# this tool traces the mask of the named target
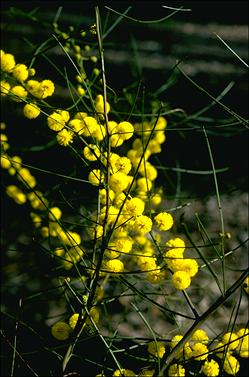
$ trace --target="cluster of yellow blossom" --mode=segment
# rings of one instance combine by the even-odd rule
[[[14,156],[10,157],[6,152],[9,148],[8,139],[6,134],[1,134],[1,144],[3,145],[1,157],[1,168],[7,170],[11,176],[16,176],[17,180],[24,186],[25,192],[15,185],[10,185],[6,187],[6,194],[14,200],[18,204],[24,204],[28,201],[33,210],[43,211],[42,217],[38,213],[31,211],[30,216],[35,228],[39,230],[41,235],[46,238],[49,237],[55,238],[60,242],[60,247],[55,248],[55,254],[61,262],[62,266],[67,270],[72,268],[75,264],[81,260],[85,252],[81,244],[81,236],[76,232],[67,230],[66,228],[59,223],[62,213],[61,209],[57,207],[50,207],[48,201],[41,192],[35,189],[37,184],[35,177],[31,174],[30,170],[22,166],[22,158],[19,156]]]
[[[79,320],[80,314],[78,313],[73,313],[75,314],[71,315],[67,322],[63,321],[59,321],[54,324],[51,328],[51,333],[54,338],[61,341],[67,340],[70,336],[77,324]],[[100,314],[98,309],[94,306],[90,309],[90,310],[85,322],[83,325],[83,328],[87,327],[87,331],[89,331],[93,327],[92,323],[93,321],[96,325],[99,321]],[[84,312],[81,315],[82,320],[86,312]]]
[[[34,119],[38,117],[41,111],[38,105],[36,104],[37,100],[42,100],[53,95],[55,89],[54,84],[51,80],[42,80],[41,82],[29,78],[34,76],[36,72],[34,68],[29,68],[24,64],[16,64],[14,56],[1,50],[1,71],[3,79],[2,79],[0,84],[1,88],[1,97],[7,96],[14,101],[19,102],[26,102],[23,111],[24,116],[29,119]]]
[[[172,279],[173,284],[177,290],[182,290],[188,288],[191,283],[191,279],[197,274],[198,270],[198,264],[195,259],[189,258],[184,258],[185,242],[180,238],[175,238],[166,242],[166,247],[167,251],[165,253],[165,257],[166,263],[169,269],[173,272]]]

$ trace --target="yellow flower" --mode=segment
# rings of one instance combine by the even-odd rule
[[[235,333],[228,332],[223,335],[222,340],[221,340],[224,345],[228,346],[229,351],[230,350],[233,350],[237,348],[239,346],[239,342],[238,337]]]
[[[236,375],[238,372],[240,368],[240,366],[239,362],[234,356],[228,355],[227,355],[225,359],[223,367],[224,369],[227,374]]]
[[[133,197],[135,198],[129,199],[126,202],[124,211],[126,215],[133,217],[142,215],[144,211],[145,205],[145,203],[139,198]]]
[[[203,364],[201,369],[202,373],[209,377],[215,377],[219,376],[219,365],[215,360],[211,359],[210,361],[206,360],[204,364]]]
[[[188,258],[186,259],[182,259],[178,260],[178,265],[177,269],[183,271],[185,271],[191,278],[195,276],[197,274],[198,270],[198,264],[195,259],[192,259]],[[172,249],[172,250],[168,252],[170,252],[175,249]]]
[[[148,217],[144,215],[139,215],[141,216],[137,216],[133,225],[132,224],[132,229],[138,233],[140,235],[145,235],[145,234],[150,232],[152,228],[152,220]]]
[[[113,272],[111,273],[116,273],[123,272],[124,268],[124,266],[123,262],[118,259],[112,259],[108,261],[107,261],[104,266],[104,270],[108,270],[108,273]]]
[[[95,186],[99,186],[100,184],[104,182],[104,176],[101,170],[99,169],[94,169],[89,173],[88,178],[88,179],[91,184]]]
[[[24,88],[25,87],[23,87],[19,85],[12,87],[10,92],[13,96],[12,95],[12,100],[16,101],[17,102],[21,102],[21,100],[26,98],[28,93],[27,92]]]
[[[12,72],[12,75],[19,81],[24,81],[28,78],[29,72],[27,66],[23,64],[16,64]]]
[[[9,157],[6,155],[2,154],[1,157],[1,168],[5,169],[9,169],[11,166],[11,162],[10,164]]]
[[[104,108],[104,100],[103,95],[100,94],[96,96],[95,104],[95,108],[97,113],[100,113],[101,118],[103,118]],[[110,106],[108,102],[106,102],[106,113],[109,113],[110,110]]]
[[[40,114],[40,108],[34,104],[26,104],[23,109],[24,116],[29,119],[33,119],[37,118]]]
[[[53,221],[56,221],[60,219],[62,215],[62,210],[61,212],[60,208],[56,207],[52,207],[51,209],[50,207],[49,214],[49,219]]]
[[[14,185],[10,185],[6,187],[6,191],[7,195],[13,199],[17,204],[24,204],[26,202],[26,198],[25,194],[16,186]]]
[[[151,180],[145,177],[141,177],[136,180],[137,189],[140,191],[147,192],[151,190],[152,188],[152,184]]]
[[[3,97],[7,95],[5,94],[8,94],[11,87],[9,83],[10,82],[8,82],[4,80],[2,80],[0,84],[1,88],[1,96]]]
[[[1,70],[5,72],[11,72],[12,70],[15,66],[15,59],[13,55],[12,54],[4,53],[1,49]]]
[[[132,167],[130,159],[129,159],[126,157],[118,157],[114,163],[113,172],[113,173],[118,172],[122,172],[126,174],[128,174],[130,171]]]
[[[161,231],[166,231],[170,229],[173,225],[173,219],[172,215],[166,212],[161,212],[163,213],[159,213],[154,219],[155,224],[157,228]]]
[[[193,334],[191,338],[192,340],[200,342],[204,342],[204,343],[208,341],[209,339],[209,338],[205,330],[201,329],[197,329],[199,330],[196,330]]]
[[[49,128],[57,132],[62,130],[65,125],[66,122],[65,121],[63,118],[63,116],[57,111],[55,112],[53,112],[47,119],[47,123]]]
[[[116,172],[118,173],[115,173],[110,176],[109,183],[110,188],[115,192],[121,192],[125,190],[129,184],[129,180],[127,175],[125,173],[121,172]]]
[[[179,238],[173,238],[175,239],[171,239],[167,241],[165,245],[167,249],[168,248],[172,249],[176,249],[182,254],[185,250],[185,244],[184,240],[183,240]]]
[[[184,271],[176,271],[172,276],[172,281],[175,288],[179,290],[183,290],[187,289],[190,285],[191,283],[191,279],[189,275]]]
[[[73,134],[72,132],[65,129],[61,130],[63,131],[58,132],[58,135],[57,133],[56,138],[58,142],[60,145],[65,147],[69,145],[69,144],[73,142]]]
[[[247,277],[246,277],[243,283],[243,286],[246,293],[249,294],[249,276]]]
[[[149,353],[156,357],[162,358],[164,356],[165,352],[165,348],[164,344],[160,341],[156,342],[157,341],[153,341],[149,343],[147,349]]]
[[[53,96],[52,95],[54,92],[55,88],[54,83],[50,80],[43,80],[39,85],[34,95],[38,98],[40,99],[44,99],[49,96]]]
[[[36,96],[36,94],[37,94],[40,83],[36,80],[28,80],[25,86],[28,91],[34,96]]]
[[[58,340],[65,340],[69,338],[71,331],[71,329],[69,325],[65,322],[64,322],[61,321],[56,323],[52,326],[51,331],[53,337]]]
[[[83,154],[87,160],[91,161],[95,161],[99,158],[101,153],[97,145],[93,144],[88,144],[83,150]]]
[[[208,354],[208,349],[206,345],[202,343],[198,342],[200,343],[195,343],[192,347],[191,346],[192,350],[191,356],[197,360],[205,360],[207,358]]]
[[[18,171],[17,179],[27,184],[28,187],[34,188],[36,185],[36,180],[34,176],[32,176],[29,170],[30,169],[24,168],[20,168]]]
[[[134,131],[134,127],[133,126],[130,122],[124,121],[122,122],[120,122],[115,129],[115,132],[117,132],[122,140],[126,140],[130,139],[133,135]]]
[[[168,376],[171,377],[184,377],[185,375],[185,370],[183,366],[179,364],[172,364],[169,368],[168,372]]]
[[[73,131],[79,134],[80,136],[83,132],[83,130],[85,126],[83,120],[77,119],[72,119],[68,124],[68,125],[72,130]]]

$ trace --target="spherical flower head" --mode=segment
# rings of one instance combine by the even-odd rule
[[[158,230],[162,231],[166,231],[170,229],[173,225],[173,219],[172,215],[166,212],[161,212],[163,213],[159,213],[154,219],[154,222]]]
[[[191,283],[191,279],[189,275],[184,271],[176,271],[172,276],[172,282],[175,288],[179,290],[183,290],[187,289],[190,285]]]
[[[47,118],[47,123],[49,128],[57,132],[62,130],[65,125],[65,122],[61,114],[60,115],[58,111],[54,112]]]
[[[228,332],[224,334],[222,338],[222,343],[227,346],[229,350],[234,350],[239,346],[239,342],[238,337],[235,333]]]
[[[209,338],[205,330],[201,329],[197,329],[199,330],[196,330],[193,334],[191,338],[193,341],[204,342],[204,343],[208,342]]]
[[[83,120],[77,119],[72,119],[68,124],[68,125],[71,129],[71,130],[80,135],[83,133],[83,130],[85,126]]]
[[[183,260],[183,255],[176,249],[171,249],[165,253],[165,260],[168,268],[174,272],[181,270],[181,264]]]
[[[116,172],[118,173],[115,173],[110,176],[109,183],[110,188],[115,192],[121,192],[125,190],[128,187],[129,183],[129,179],[127,175],[125,173],[121,172]]]
[[[40,109],[37,105],[33,104],[26,104],[23,109],[23,113],[25,117],[29,119],[33,119],[37,118],[40,114]]]
[[[180,252],[183,253],[185,250],[185,244],[184,240],[180,239],[182,238],[176,237],[178,238],[171,239],[167,241],[165,245],[167,249],[176,249]]]
[[[141,177],[136,180],[137,189],[140,191],[148,192],[149,191],[152,189],[152,181],[145,177]]]
[[[240,368],[240,366],[239,362],[234,356],[228,355],[227,356],[224,362],[223,367],[226,373],[232,375],[236,375],[238,372]]]
[[[154,140],[159,144],[163,144],[165,142],[166,138],[165,132],[163,131],[157,131],[153,137],[153,141]]]
[[[60,208],[56,207],[52,207],[49,211],[49,219],[53,221],[57,221],[61,218],[62,214],[62,210],[61,212]]]
[[[147,280],[152,284],[159,284],[163,281],[165,280],[165,272],[160,270],[161,269],[156,269],[158,270],[150,271],[147,274]]]
[[[191,348],[192,348],[192,352],[191,356],[196,360],[205,360],[207,358],[208,354],[208,349],[206,345],[202,343],[198,342],[200,343],[197,343],[193,344]]]
[[[185,369],[182,365],[178,364],[172,364],[169,368],[168,372],[168,376],[171,377],[184,377],[185,375]]]
[[[54,83],[50,80],[43,80],[39,85],[39,86],[36,91],[34,95],[38,98],[40,99],[44,99],[48,97],[48,96],[52,96],[54,92],[55,88]]]
[[[229,350],[226,345],[226,348],[225,346],[222,342],[218,342],[217,345],[216,344],[214,351],[215,349],[215,355],[221,359],[228,354],[230,354]]]
[[[133,217],[139,216],[143,214],[145,206],[145,203],[139,198],[133,197],[135,198],[129,199],[126,202],[124,211],[126,215]]]
[[[74,117],[74,119],[76,119],[83,120],[86,116],[87,118],[88,114],[84,112],[77,112]]]
[[[16,203],[21,205],[25,203],[26,202],[26,198],[25,194],[16,186],[14,185],[10,185],[6,187],[6,194],[16,202]]]
[[[17,179],[27,184],[28,186],[29,187],[34,188],[36,185],[36,180],[34,176],[32,176],[29,170],[29,169],[21,167],[18,171]]]
[[[17,64],[12,71],[12,75],[19,81],[24,81],[28,78],[29,72],[29,71],[26,65],[22,64]]]
[[[130,377],[135,377],[136,375],[132,370],[126,369],[120,368],[122,369],[118,369],[114,371],[113,376],[114,377],[121,377],[125,376]]]
[[[111,135],[110,141],[111,147],[116,148],[120,146],[124,143],[124,141],[120,136],[119,134],[115,134]]]
[[[193,277],[197,274],[198,270],[198,264],[196,260],[188,258],[179,260],[179,270],[184,271],[192,278]]]
[[[84,96],[86,94],[86,90],[80,85],[78,85],[77,88],[77,92],[79,95],[80,96]]]
[[[134,127],[133,126],[130,122],[124,121],[118,124],[115,130],[119,135],[121,139],[126,140],[130,139],[133,135],[134,131]]]
[[[117,248],[117,244],[116,244],[115,240],[108,242],[108,246],[105,252],[105,257],[112,259],[114,259],[121,255],[120,254]]]
[[[94,169],[89,173],[88,178],[89,181],[92,185],[96,186],[100,186],[99,185],[104,182],[104,176],[103,172],[99,169]]]
[[[99,158],[101,153],[97,145],[93,144],[88,144],[83,150],[83,154],[85,158],[89,161],[95,161]]]
[[[70,117],[70,115],[68,111],[66,110],[64,110],[58,109],[57,112],[62,118],[65,123],[69,121]]]
[[[70,337],[71,329],[69,325],[65,322],[61,321],[56,323],[52,326],[51,331],[52,335],[55,339],[60,340],[62,341],[67,339]]]
[[[162,199],[161,195],[158,193],[154,194],[153,194],[151,198],[151,203],[153,206],[157,206],[161,203]]]
[[[10,92],[13,96],[12,95],[12,100],[17,101],[15,102],[20,102],[27,97],[27,92],[24,88],[23,86],[18,85],[13,87],[12,87]]]
[[[142,162],[140,165],[138,172],[143,176],[147,177],[148,180],[154,181],[157,177],[158,174],[157,169],[149,162],[147,160],[145,164]],[[150,153],[147,149],[146,153]],[[136,161],[140,161],[140,157],[139,159]]]
[[[66,147],[71,143],[73,142],[73,134],[72,132],[65,129],[61,130],[63,131],[58,132],[58,134],[56,136],[57,142],[62,146]]]
[[[178,334],[174,336],[171,340],[170,346],[172,349],[180,342],[183,337],[183,336]]]
[[[139,215],[141,216],[137,216],[134,223],[132,227],[134,231],[140,235],[145,235],[145,234],[150,232],[152,228],[152,221],[149,217],[144,215]]]
[[[113,172],[124,172],[122,173],[128,174],[130,171],[132,167],[130,159],[129,159],[126,157],[118,157],[116,161],[114,163]]]
[[[0,162],[2,170],[3,169],[9,169],[11,166],[11,162],[10,164],[9,157],[6,155],[2,154],[1,157]]]
[[[210,361],[206,360],[204,364],[203,364],[201,369],[202,373],[209,377],[215,377],[219,376],[219,365],[215,360],[211,359]]]
[[[240,357],[247,358],[249,357],[249,330],[246,328],[242,328],[236,333],[239,339],[239,345],[238,345],[236,350],[239,354]]]
[[[81,134],[84,136],[88,137],[93,136],[93,133],[97,131],[98,127],[98,123],[97,123],[96,119],[90,116],[87,116],[83,118],[84,127],[81,131]]]
[[[2,80],[0,84],[1,95],[2,97],[6,96],[9,92],[11,87],[9,83],[10,82],[8,82],[4,80]]]
[[[99,124],[97,124],[97,127],[92,131],[92,135],[90,135],[98,141],[102,141],[105,138],[106,134],[106,129],[103,125]]]
[[[122,261],[118,259],[111,259],[105,263],[104,270],[108,270],[108,273],[119,273],[124,271],[124,265]]]
[[[164,356],[165,352],[165,348],[164,344],[160,341],[157,342],[153,341],[149,343],[147,349],[150,354],[156,357],[162,358]]]
[[[1,53],[1,70],[8,73],[12,71],[12,70],[15,66],[15,59],[13,55],[11,54]]]
[[[25,86],[26,86],[26,89],[34,96],[36,96],[37,93],[40,85],[40,84],[41,83],[36,80],[28,80]]]
[[[249,276],[247,277],[246,277],[243,283],[243,287],[246,293],[249,294]]]
[[[154,139],[153,139],[149,141],[148,145],[148,149],[151,153],[152,154],[156,154],[161,152],[161,147],[159,143]]]
[[[75,329],[73,328],[75,328],[78,321],[79,315],[79,313],[74,313],[71,317],[70,315],[69,322],[68,320],[70,328],[73,330]]]

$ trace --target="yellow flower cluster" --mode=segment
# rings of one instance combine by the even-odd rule
[[[55,88],[54,83],[50,80],[47,79],[40,82],[36,80],[29,78],[35,75],[35,69],[30,69],[24,64],[16,64],[14,56],[1,50],[1,69],[3,76],[3,80],[1,80],[1,96],[3,97],[7,96],[14,101],[19,102],[27,102],[23,109],[23,113],[26,118],[30,119],[34,119],[39,116],[41,111],[38,105],[36,104],[37,100],[42,100],[48,97],[53,95]],[[16,81],[16,85],[12,85],[13,81]]]
[[[179,290],[183,290],[189,287],[191,283],[191,279],[197,274],[198,270],[198,264],[195,259],[188,258],[184,258],[185,244],[183,240],[179,238],[168,240],[165,245],[167,250],[165,253],[165,258],[167,266],[173,273],[172,277],[172,281],[175,288]]]

